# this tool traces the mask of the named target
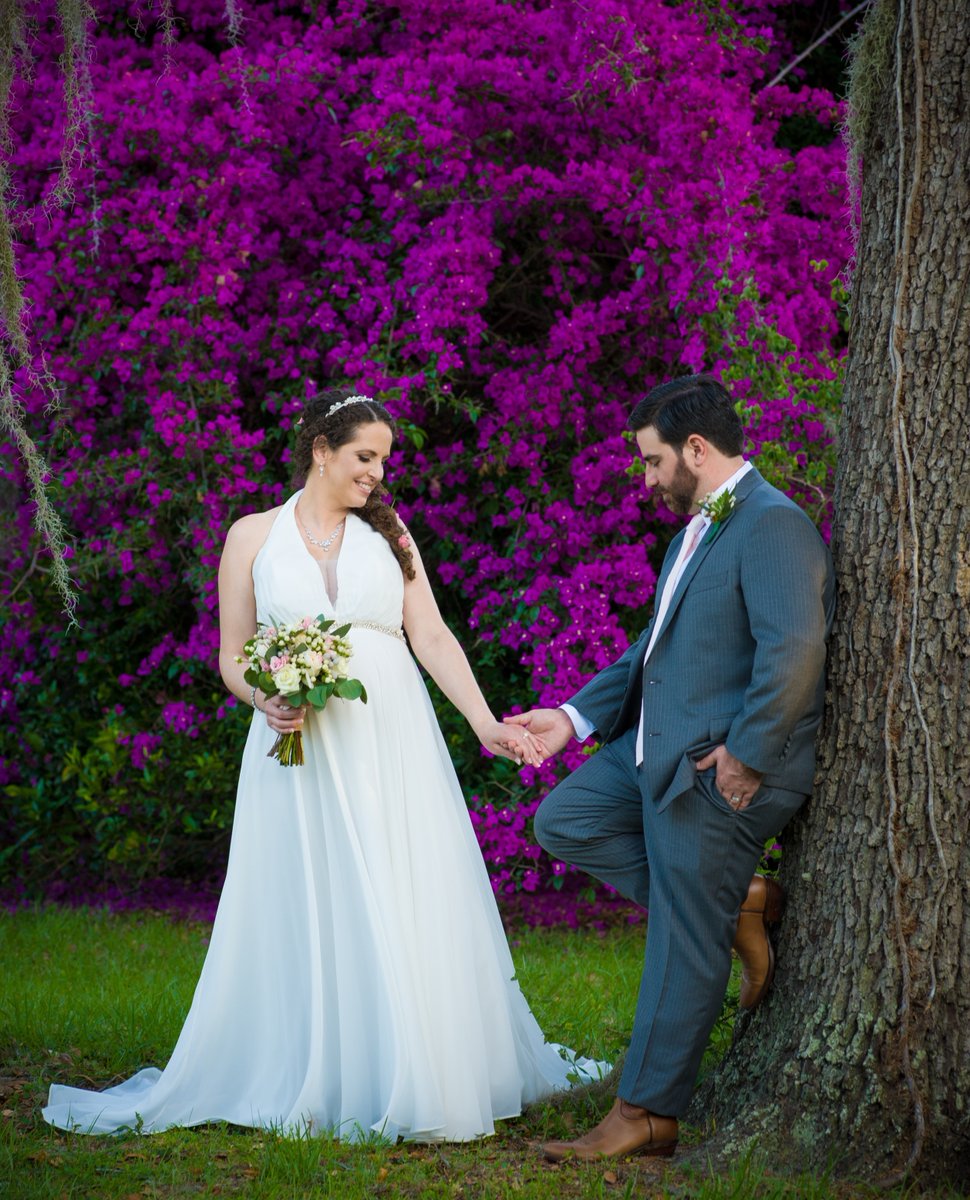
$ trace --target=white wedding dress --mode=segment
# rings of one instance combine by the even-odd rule
[[[227,875],[201,977],[176,1047],[164,1072],[151,1067],[102,1092],[53,1085],[43,1117],[54,1126],[93,1134],[135,1129],[148,1132],[215,1121],[359,1139],[374,1131],[391,1138],[461,1141],[492,1133],[496,1119],[516,1116],[524,1104],[608,1069],[547,1043],[521,992],[478,845],[425,686],[401,636],[403,575],[383,537],[356,516],[348,516],[336,571],[336,604],[331,604],[320,566],[306,551],[295,521],[296,494],[283,506],[253,565],[258,620],[267,623],[323,614],[352,624],[351,674],[365,682],[369,702],[331,700],[325,711],[309,713],[303,732],[305,766],[285,768],[266,756],[276,736],[256,713],[243,754]]]

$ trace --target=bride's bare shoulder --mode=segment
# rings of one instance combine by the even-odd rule
[[[277,506],[267,511],[248,514],[236,520],[230,527],[227,534],[225,546],[226,550],[254,555],[262,545],[268,535],[275,520],[283,506]]]

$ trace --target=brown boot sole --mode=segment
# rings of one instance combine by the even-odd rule
[[[637,1156],[644,1157],[672,1157],[676,1150],[677,1142],[655,1144],[649,1143],[641,1147],[613,1155],[608,1155],[597,1152],[586,1155],[571,1148],[563,1152],[551,1151],[543,1147],[543,1153],[547,1160],[553,1162],[583,1162],[604,1161]]]

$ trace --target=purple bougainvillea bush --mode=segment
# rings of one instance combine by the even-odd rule
[[[51,466],[50,491],[69,529],[80,629],[67,628],[46,578],[14,448],[3,449],[0,785],[0,873],[21,881],[205,874],[222,858],[247,712],[226,695],[217,677],[217,560],[228,523],[287,494],[291,427],[306,396],[334,381],[382,396],[401,423],[390,483],[434,577],[441,603],[497,712],[560,701],[621,652],[646,620],[659,562],[677,522],[640,488],[623,422],[642,389],[672,373],[708,368],[724,376],[745,406],[759,462],[823,523],[841,330],[835,281],[849,254],[843,169],[833,97],[797,84],[764,85],[791,52],[778,22],[785,4],[588,0],[584,4],[486,0],[339,0],[327,5],[243,4],[243,41],[230,46],[221,0],[175,1],[174,45],[164,45],[152,6],[103,3],[92,41],[90,146],[70,207],[49,207],[63,127],[57,36],[38,23],[33,78],[14,87],[12,174],[20,200],[19,265],[29,303],[30,334],[61,392],[57,413],[21,378],[21,397]],[[561,883],[566,868],[545,859],[531,840],[530,816],[550,782],[589,751],[577,746],[538,772],[484,759],[456,713],[438,706],[496,888],[536,890]]]

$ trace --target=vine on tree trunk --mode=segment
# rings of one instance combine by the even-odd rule
[[[949,876],[937,823],[937,801],[933,742],[916,677],[918,609],[921,586],[921,541],[916,514],[913,466],[904,408],[904,366],[901,352],[908,338],[910,269],[916,206],[924,167],[926,99],[918,0],[910,0],[909,4],[900,3],[897,22],[894,84],[898,143],[898,162],[894,241],[896,272],[889,348],[892,367],[893,387],[890,414],[892,428],[897,504],[897,547],[899,586],[896,590],[897,613],[887,697],[884,736],[888,798],[887,849],[893,878],[892,895],[894,929],[900,967],[900,1057],[904,1079],[912,1101],[915,1132],[909,1155],[900,1170],[883,1182],[890,1187],[902,1181],[920,1157],[926,1134],[924,1106],[912,1067],[910,1033],[914,997],[910,954],[914,951],[907,936],[903,893],[908,880],[904,879],[896,841],[899,800],[895,729],[901,717],[898,707],[903,688],[909,689],[924,740],[928,823],[942,872],[932,912],[930,944],[927,951],[930,982],[925,1004],[932,1004],[936,990],[935,948],[938,940],[940,911]],[[907,8],[913,51],[913,160],[907,185],[903,67],[903,45]]]

